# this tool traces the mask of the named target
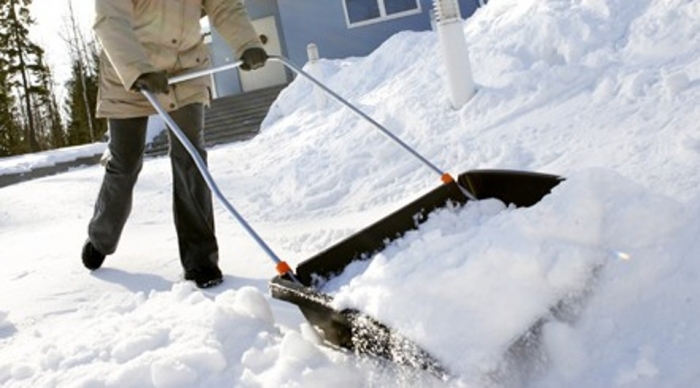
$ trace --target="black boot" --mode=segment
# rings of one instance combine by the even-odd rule
[[[217,285],[223,282],[223,278],[222,273],[216,265],[212,267],[206,267],[189,270],[185,271],[184,277],[186,281],[187,280],[194,281],[198,288],[209,288]]]
[[[85,243],[82,250],[82,260],[85,267],[90,270],[95,270],[101,267],[104,261],[106,256],[97,250],[88,239]]]

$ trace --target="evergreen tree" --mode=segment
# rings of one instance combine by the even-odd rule
[[[66,145],[66,135],[57,101],[54,87],[53,76],[48,66],[43,65],[43,55],[39,60],[38,66],[40,69],[36,74],[38,83],[38,87],[32,97],[35,115],[35,121],[39,135],[39,141],[42,149],[52,149],[62,147]]]
[[[77,145],[93,142],[92,137],[98,134],[90,134],[90,122],[87,120],[92,120],[93,129],[97,124],[92,113],[95,102],[95,97],[97,93],[96,77],[82,74],[83,68],[76,59],[73,62],[71,79],[66,83],[67,95],[65,103],[68,112],[67,139],[69,145]],[[84,96],[88,95],[88,104],[84,104]],[[84,82],[81,81],[81,77],[84,77]]]
[[[69,47],[72,60],[72,76],[66,87],[68,94],[65,104],[67,108],[68,122],[68,142],[72,145],[81,144],[98,140],[105,134],[107,125],[105,120],[97,120],[94,115],[97,96],[98,66],[99,58],[97,45],[95,39],[87,39],[79,27],[73,10],[72,3],[68,2],[69,12],[67,23],[68,39],[65,40]]]
[[[65,103],[68,118],[67,131],[67,140],[69,145],[76,145],[88,143],[98,140],[103,137],[107,130],[106,120],[95,118],[94,111],[97,100],[98,81],[97,72],[97,63],[98,51],[94,44],[90,44],[87,48],[89,52],[85,55],[74,55],[71,77],[66,84],[67,96]],[[85,58],[91,58],[87,62]]]
[[[28,38],[29,28],[34,22],[29,13],[29,6],[32,0],[0,0],[0,55],[7,64],[7,84],[21,100],[21,113],[23,113],[25,132],[24,136],[30,152],[35,152],[40,150],[37,121],[41,121],[45,118],[35,112],[35,106],[32,102],[35,94],[42,96],[49,93],[41,82],[42,73],[46,71],[46,66],[42,64],[43,50]]]
[[[22,153],[24,149],[22,145],[23,141],[22,130],[16,119],[15,102],[8,84],[7,64],[0,57],[0,157]]]

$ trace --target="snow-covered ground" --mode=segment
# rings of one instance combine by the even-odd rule
[[[99,155],[103,153],[107,147],[105,142],[69,147],[60,149],[40,152],[36,153],[2,158],[0,161],[0,175],[27,173],[35,169],[73,161],[82,157]]]
[[[3,386],[276,387],[366,387],[371,386],[688,387],[700,382],[700,261],[700,132],[700,3],[683,0],[492,0],[464,25],[479,93],[461,111],[450,107],[435,33],[400,33],[367,57],[322,62],[325,82],[439,166],[455,174],[472,169],[497,168],[553,173],[567,178],[552,193],[532,208],[516,209],[491,199],[437,212],[420,230],[409,234],[369,262],[351,267],[355,274],[326,285],[339,307],[354,306],[395,328],[426,348],[454,373],[454,379],[442,381],[323,346],[295,307],[268,297],[267,282],[275,274],[271,261],[219,204],[215,206],[225,284],[204,293],[182,280],[171,213],[168,158],[149,159],[137,185],[134,209],[117,253],[93,274],[83,268],[78,257],[103,171],[99,165],[0,189],[0,382]],[[357,116],[332,101],[317,109],[310,84],[299,79],[283,91],[266,119],[261,134],[249,142],[216,147],[210,151],[210,169],[225,194],[278,255],[294,265],[368,225],[440,184],[437,176]],[[537,363],[539,373],[524,381],[493,374],[506,345],[554,302],[571,295],[587,295],[575,321],[552,321],[542,328],[543,357]]]
[[[27,173],[38,168],[46,167],[74,161],[81,158],[102,155],[108,146],[103,140],[92,144],[81,145],[17,156],[7,157],[0,159],[0,175],[19,174]],[[165,127],[164,123],[159,117],[155,117],[149,121],[146,142],[151,143],[154,139]]]

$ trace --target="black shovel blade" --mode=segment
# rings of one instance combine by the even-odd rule
[[[287,279],[275,277],[270,284],[272,295],[277,299],[283,300],[297,305],[307,321],[313,326],[324,340],[331,345],[343,348],[359,354],[377,357],[391,361],[399,365],[424,370],[441,379],[445,379],[449,376],[446,371],[434,357],[413,342],[373,318],[363,314],[356,310],[349,309],[338,311],[330,306],[331,298],[308,287],[299,285]]]
[[[339,275],[353,261],[367,259],[407,232],[416,229],[432,211],[447,206],[450,202],[464,205],[468,200],[456,183],[442,185],[373,224],[299,264],[296,269],[296,275],[301,284],[296,283],[284,277],[277,276],[270,281],[270,289],[273,297],[297,305],[308,322],[317,329],[322,338],[329,343],[358,353],[381,357],[403,365],[424,369],[441,378],[447,376],[447,372],[436,359],[418,346],[373,318],[353,310],[337,311],[331,307],[332,297],[315,289],[314,278],[330,279]],[[478,199],[496,198],[508,205],[512,204],[519,207],[533,206],[562,181],[561,177],[549,174],[504,170],[475,170],[466,172],[458,176],[459,185],[468,190]]]

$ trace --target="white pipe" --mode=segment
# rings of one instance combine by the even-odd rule
[[[439,21],[450,21],[461,17],[459,5],[457,0],[435,0],[434,5],[436,13],[436,19]]]
[[[435,0],[437,24],[437,29],[447,73],[447,82],[450,96],[451,104],[454,109],[460,109],[475,95],[475,89],[466,40],[463,29],[463,22],[461,18],[457,0]]]
[[[307,53],[309,64],[309,72],[314,78],[318,79],[322,79],[323,72],[320,66],[319,61],[320,57],[318,48],[316,44],[311,43],[307,45]],[[314,85],[314,93],[316,105],[319,110],[324,108],[326,104],[326,98],[324,93],[318,86]]]

